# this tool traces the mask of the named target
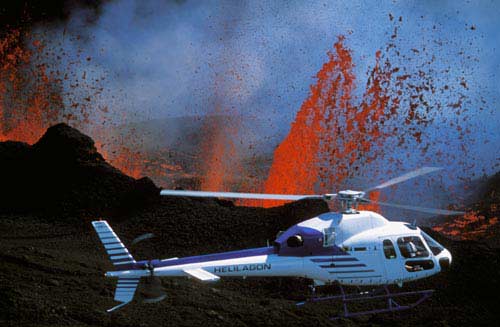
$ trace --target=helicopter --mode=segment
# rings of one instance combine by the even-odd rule
[[[118,278],[114,300],[121,303],[106,311],[112,312],[131,302],[141,278],[175,277],[184,276],[204,282],[216,282],[222,277],[304,277],[312,280],[312,296],[305,301],[299,302],[298,306],[325,301],[342,301],[344,313],[332,319],[369,314],[404,310],[412,308],[424,301],[432,295],[433,290],[405,292],[393,292],[388,289],[389,284],[401,286],[406,283],[431,276],[448,269],[453,261],[449,251],[413,223],[390,221],[377,212],[356,210],[359,203],[373,203],[386,206],[441,215],[462,215],[462,211],[446,210],[405,205],[376,201],[365,197],[368,192],[379,190],[442,169],[437,167],[422,167],[364,191],[343,190],[336,193],[316,195],[300,195],[172,190],[161,190],[159,194],[166,196],[232,198],[284,200],[321,199],[328,201],[339,200],[343,208],[341,212],[327,212],[299,223],[280,233],[272,244],[264,247],[187,257],[136,261],[105,220],[93,221],[93,226],[116,270],[107,272],[106,277]],[[385,299],[387,307],[375,310],[352,312],[347,308],[350,302]],[[316,286],[335,284],[339,286],[341,295],[316,297]],[[361,286],[378,287],[373,290],[347,294],[342,286]],[[415,302],[407,305],[401,305],[395,300],[407,296],[419,297]],[[150,301],[155,302],[165,299],[163,294]]]

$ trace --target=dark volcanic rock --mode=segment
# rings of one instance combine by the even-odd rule
[[[6,164],[11,163],[11,164],[15,163],[19,163],[28,159],[30,154],[30,145],[26,143],[21,142],[9,141],[0,142],[0,161]]]
[[[159,190],[149,178],[137,180],[124,174],[107,163],[97,151],[92,139],[66,124],[59,124],[49,128],[40,140],[32,146],[18,142],[0,142],[0,177],[2,181],[2,187],[0,211],[5,212],[40,212],[57,215],[64,214],[105,215],[113,215],[139,207],[148,202],[156,200],[159,196]]]
[[[245,280],[226,278],[219,283],[207,285],[191,280],[164,278],[162,283],[168,298],[160,303],[150,304],[141,303],[139,299],[116,313],[106,314],[105,309],[114,306],[113,296],[116,282],[103,276],[105,271],[113,269],[97,236],[89,225],[84,229],[74,224],[41,222],[16,216],[16,219],[0,219],[0,249],[0,325],[24,326],[41,325],[140,326],[197,326],[205,324],[216,326],[416,326],[479,326],[495,325],[499,318],[496,293],[500,280],[498,267],[500,252],[479,242],[449,240],[431,230],[427,231],[453,253],[453,261],[450,271],[406,285],[398,291],[412,291],[432,288],[436,290],[431,299],[408,311],[331,322],[328,317],[339,312],[341,308],[338,303],[296,308],[294,301],[303,299],[308,294],[307,280],[298,278],[249,278]],[[313,216],[326,207],[321,201],[304,201],[270,209],[220,206],[216,201],[185,198],[165,198],[158,202],[132,215],[122,222],[113,221],[111,225],[136,259],[144,259],[207,253],[262,245],[280,229],[288,227],[290,223]],[[157,237],[131,246],[131,240],[145,232],[153,232]]]
[[[500,172],[498,172],[492,176],[487,178],[479,192],[479,198],[473,206],[473,210],[477,211],[481,214],[488,218],[495,217],[500,217]]]
[[[48,128],[46,132],[32,148],[35,158],[41,161],[47,161],[53,164],[62,165],[84,163],[92,163],[103,162],[104,158],[98,153],[93,140],[88,136],[83,134],[77,130],[63,123],[61,123]]]
[[[449,216],[436,218],[437,227],[442,233],[450,235],[450,237],[459,239],[480,240],[494,247],[500,247],[500,171],[490,176],[485,176],[473,181],[474,194],[470,195],[465,202],[468,204],[465,210],[468,214],[461,216]]]

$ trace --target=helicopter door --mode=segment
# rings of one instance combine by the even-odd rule
[[[382,246],[382,250],[383,254],[381,256],[385,270],[386,275],[387,283],[393,283],[398,280],[402,278],[401,262],[401,258],[399,258],[395,247],[395,242],[389,237],[383,237],[379,238]]]

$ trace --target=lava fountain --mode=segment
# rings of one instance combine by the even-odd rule
[[[380,127],[389,116],[397,111],[399,101],[389,96],[389,85],[391,81],[391,65],[381,63],[381,52],[376,52],[376,63],[370,74],[366,89],[360,102],[356,104],[354,66],[351,52],[344,44],[344,37],[340,37],[334,45],[334,51],[328,53],[328,60],[316,75],[316,83],[310,87],[310,94],[300,108],[288,134],[275,150],[268,177],[264,184],[264,191],[268,193],[291,194],[308,194],[336,190],[342,182],[362,166],[377,158],[378,153],[375,146],[382,143],[386,136]],[[282,201],[267,201],[261,204],[267,206],[280,205]]]

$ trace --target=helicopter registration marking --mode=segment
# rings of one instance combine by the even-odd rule
[[[250,264],[246,265],[238,265],[228,266],[214,267],[214,273],[223,273],[236,272],[246,271],[267,270],[271,270],[272,268],[271,264]]]

